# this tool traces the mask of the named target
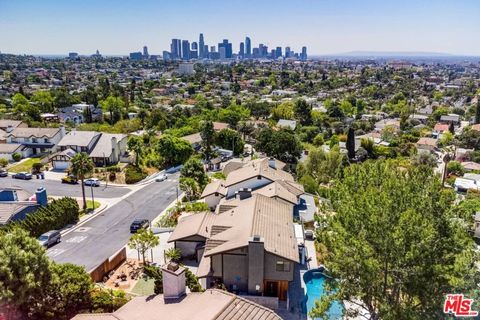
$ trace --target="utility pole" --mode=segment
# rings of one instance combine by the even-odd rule
[[[92,205],[92,212],[94,212],[95,208],[94,194],[93,189],[93,184],[91,183],[90,185],[91,189]]]

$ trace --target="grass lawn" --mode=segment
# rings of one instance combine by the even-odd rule
[[[92,200],[87,200],[87,210],[90,209],[95,209],[99,207],[100,207],[100,202],[96,201],[93,203],[92,204]]]
[[[154,279],[143,276],[138,281],[135,286],[132,290],[132,294],[133,293],[143,296],[154,294]]]
[[[42,160],[39,158],[30,158],[12,166],[8,169],[8,171],[17,173],[20,172],[31,172],[32,167],[34,163],[38,163]]]

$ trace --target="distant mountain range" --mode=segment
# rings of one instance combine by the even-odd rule
[[[418,51],[418,52],[414,51],[410,52],[406,51],[405,52],[385,51],[353,51],[349,52],[336,54],[322,55],[323,56],[327,56],[350,57],[453,57],[456,55],[446,53],[434,52],[422,52]]]

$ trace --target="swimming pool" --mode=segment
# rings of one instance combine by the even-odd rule
[[[318,269],[314,269],[306,272],[303,277],[306,287],[306,292],[303,306],[304,312],[308,314],[315,306],[315,301],[319,299],[324,295],[324,283],[327,277],[327,276]],[[327,313],[330,320],[342,319],[343,307],[341,303],[336,300],[331,306]]]

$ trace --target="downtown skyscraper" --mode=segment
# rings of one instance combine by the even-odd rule
[[[205,51],[205,46],[203,33],[200,33],[199,37],[198,48],[199,46],[198,50],[199,54],[198,54],[200,59],[206,58]]]
[[[251,39],[248,37],[246,37],[245,40],[245,57],[247,58],[251,58],[252,54]]]

